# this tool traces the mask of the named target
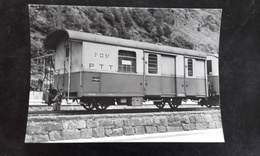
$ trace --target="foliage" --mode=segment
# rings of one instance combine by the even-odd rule
[[[220,30],[221,10],[201,9],[161,9],[151,8],[147,9],[133,8],[96,7],[73,6],[62,6],[60,16],[63,28],[73,30],[94,33],[100,33],[107,36],[111,36],[145,42],[155,43],[159,42],[164,45],[180,47],[190,49],[194,49],[209,53],[218,53],[219,34]],[[43,41],[47,34],[56,29],[58,25],[57,23],[59,16],[57,6],[37,5],[30,5],[29,8],[30,28],[31,34],[31,56],[34,57],[46,54],[43,48]],[[32,72],[32,75],[37,75],[37,72]]]

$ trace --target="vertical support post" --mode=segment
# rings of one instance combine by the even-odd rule
[[[68,78],[68,91],[67,102],[69,100],[70,92],[70,83],[71,69],[71,44],[69,40],[69,46],[68,44],[69,48],[69,65]]]
[[[205,64],[205,82],[206,88],[205,86],[206,92],[206,97],[209,97],[208,88],[208,82],[207,69],[207,59],[206,57]]]

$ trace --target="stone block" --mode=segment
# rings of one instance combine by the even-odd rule
[[[145,130],[144,126],[137,126],[135,127],[134,128],[136,136],[137,135],[145,134]]]
[[[197,129],[196,124],[189,124],[190,130],[196,130]]]
[[[191,116],[189,116],[190,123],[194,123],[195,125],[196,121],[196,117],[193,115]]]
[[[168,119],[165,117],[155,117],[153,120],[154,125],[161,126],[167,126],[168,124]]]
[[[203,117],[201,115],[197,114],[195,117],[196,119],[196,123],[200,123],[204,122]]]
[[[65,130],[61,131],[61,136],[63,140],[78,139],[80,138],[80,131],[78,130]]]
[[[124,135],[134,135],[134,128],[132,127],[123,127]]]
[[[118,128],[119,127],[123,127],[124,123],[125,122],[121,119],[115,119],[114,122],[114,127]]]
[[[98,123],[95,121],[86,121],[86,128],[94,128],[98,127]]]
[[[46,128],[46,130],[50,132],[51,131],[60,131],[64,129],[62,125],[63,124],[61,124],[57,122],[47,122],[49,123],[45,123],[44,125]]]
[[[93,135],[92,129],[81,129],[80,132],[80,138],[88,138],[86,139],[91,138],[92,138],[92,133]]]
[[[216,123],[215,121],[215,127],[218,128],[222,128],[222,122],[217,121]]]
[[[209,123],[213,122],[212,115],[210,114],[205,114],[204,119],[205,122],[209,122]]]
[[[131,126],[131,124],[130,119],[124,119],[123,122],[124,122],[124,126]]]
[[[58,131],[52,131],[50,132],[49,133],[49,137],[51,141],[61,140],[61,134],[60,133],[62,132]]]
[[[201,130],[207,129],[207,127],[205,123],[196,123],[196,129]]]
[[[153,120],[154,124],[159,126],[160,124],[160,118],[158,117],[157,117],[153,118]]]
[[[106,128],[105,131],[105,136],[112,136],[113,133],[112,132],[111,128]]]
[[[83,120],[72,120],[68,125],[68,129],[72,130],[75,129],[82,129],[86,128],[86,122]]]
[[[174,116],[173,115],[174,121],[181,121],[180,116],[178,115]]]
[[[185,131],[189,131],[190,129],[190,128],[189,124],[182,124],[183,130]]]
[[[168,122],[169,124],[175,122],[175,120],[174,116],[169,116],[168,118]]]
[[[158,132],[162,132],[160,133],[165,132],[167,131],[167,130],[165,126],[158,126]]]
[[[183,115],[180,119],[182,123],[189,124],[190,122],[189,116],[187,115]]]
[[[220,112],[218,115],[218,121],[222,121]]]
[[[112,133],[114,133],[111,135],[116,136],[122,136],[123,134],[123,128],[114,128],[116,129],[112,129]]]
[[[153,121],[154,120],[150,117],[144,117],[143,119],[143,123],[145,126],[149,126],[154,124]]]
[[[61,123],[64,129],[68,129],[68,125],[69,125],[71,121],[68,121],[64,120],[66,121],[61,121]]]
[[[33,142],[32,137],[32,136],[26,134],[25,137],[25,143],[28,143]]]
[[[43,124],[37,123],[29,123],[28,125],[27,123],[26,134],[31,135],[43,135],[48,133],[48,131],[47,131],[45,126]]]
[[[167,125],[177,127],[181,127],[181,125],[182,125],[180,121],[173,121],[175,122],[171,122]]]
[[[166,117],[160,117],[160,125],[163,126],[168,126],[168,121]]]
[[[207,128],[211,129],[215,129],[216,127],[214,126],[216,126],[214,122],[210,122],[209,124],[208,122]]]
[[[99,126],[104,127],[113,127],[113,120],[109,118],[107,119],[101,119],[97,120]]]
[[[143,118],[132,118],[130,119],[131,125],[132,126],[139,126],[144,125],[142,119]]]
[[[32,142],[36,143],[40,143],[49,141],[48,135],[46,134],[44,135],[33,135],[32,138]]]
[[[145,126],[145,130],[147,134],[153,133],[157,133],[157,129],[156,126]]]
[[[212,114],[212,117],[213,121],[219,121],[219,119],[218,114]]]
[[[177,116],[173,117],[175,118],[175,121],[180,121],[181,123],[185,123],[186,124],[190,123],[189,119],[190,118],[186,115],[182,116]]]
[[[183,131],[183,128],[181,126],[175,127],[177,126],[168,126],[166,128],[168,133],[169,132],[174,132]]]
[[[93,131],[93,137],[97,138],[101,137],[105,137],[105,134],[104,127],[96,127],[98,128],[94,128]]]

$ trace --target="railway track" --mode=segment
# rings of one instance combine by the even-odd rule
[[[219,110],[219,107],[211,107],[213,108],[202,107],[198,105],[192,104],[186,104],[184,105],[180,105],[179,108],[175,109],[170,109],[170,108],[167,104],[163,109],[159,109],[154,105],[133,106],[129,107],[130,106],[111,106],[106,109],[108,110],[95,110],[89,111],[85,110],[82,106],[78,105],[66,105],[62,106],[61,111],[53,111],[52,107],[50,106],[41,106],[37,105],[33,106],[33,105],[29,106],[29,116],[48,115],[73,115],[94,114],[109,114],[136,113],[145,113],[166,112],[171,112],[176,111],[174,112],[181,111],[200,111],[215,110]],[[32,110],[33,108],[34,107],[35,110]]]

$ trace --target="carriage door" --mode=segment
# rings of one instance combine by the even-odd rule
[[[196,60],[192,58],[185,58],[185,84],[184,82],[186,96],[196,96],[197,89],[195,88],[197,88],[196,77]]]
[[[145,62],[144,67],[145,68],[144,71],[144,94],[150,96],[160,96],[161,94],[161,76],[160,78],[161,73],[161,69],[159,68],[161,57],[161,55],[152,53],[144,53]]]

